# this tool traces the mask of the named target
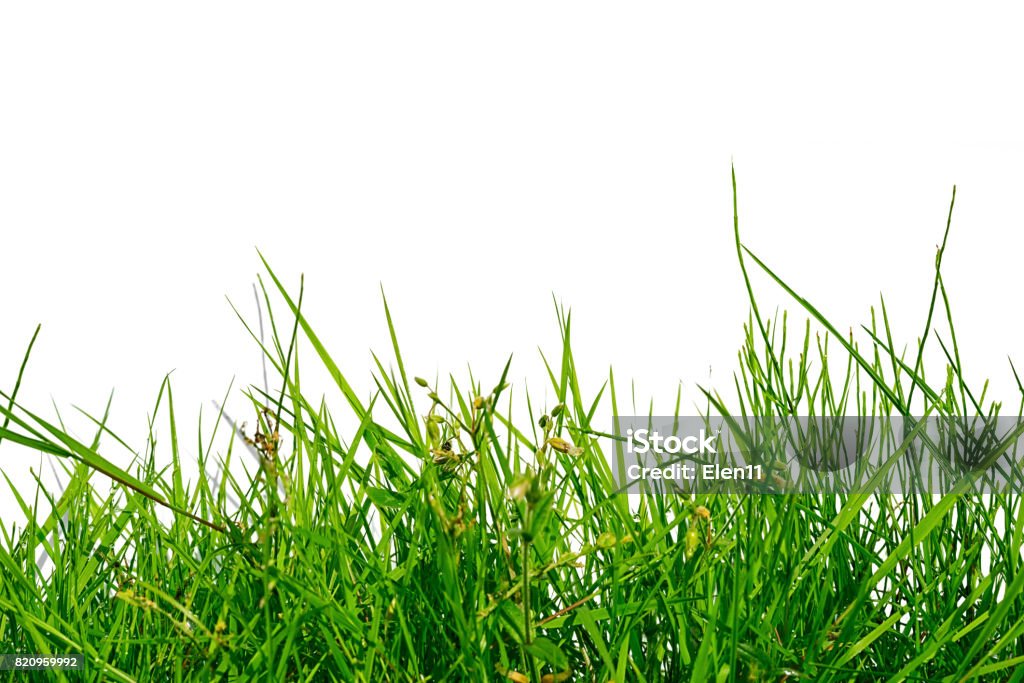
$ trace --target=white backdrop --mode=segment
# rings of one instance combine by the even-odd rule
[[[991,377],[993,394],[1017,401],[1006,355],[1024,360],[1018,299],[1024,188],[1024,91],[1019,87],[1024,49],[1007,9],[863,2],[849,14],[811,4],[784,8],[717,4],[709,15],[668,3],[365,4],[176,3],[164,6],[126,3],[3,5],[0,14],[0,386],[9,392],[33,327],[44,324],[20,398],[49,417],[55,404],[84,437],[86,423],[72,415],[71,404],[98,412],[115,388],[113,426],[139,448],[161,377],[173,368],[179,417],[192,428],[200,405],[259,377],[258,354],[224,299],[225,294],[250,315],[258,246],[291,285],[306,272],[308,316],[361,393],[369,394],[370,348],[389,353],[378,287],[386,289],[412,375],[463,374],[468,361],[489,384],[514,352],[513,380],[545,391],[537,345],[558,353],[552,293],[573,308],[580,370],[589,389],[597,389],[613,364],[622,390],[635,377],[638,397],[670,408],[677,382],[729,385],[748,307],[732,244],[730,162],[737,164],[743,235],[752,248],[844,328],[864,322],[884,291],[900,342],[913,344],[923,325],[936,245],[942,236],[952,185],[959,186],[946,270],[967,371],[979,381]],[[37,456],[6,442],[0,448],[0,467],[23,485]],[[649,334],[624,333],[627,318],[650,320]],[[782,298],[761,278],[767,309]],[[14,502],[2,491],[0,513],[9,520]]]

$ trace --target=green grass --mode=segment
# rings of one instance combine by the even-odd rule
[[[248,444],[209,423],[190,436],[177,432],[171,382],[165,379],[152,415],[150,439],[126,470],[101,455],[122,446],[105,415],[95,416],[95,439],[84,444],[16,401],[17,386],[0,404],[4,458],[50,453],[66,474],[63,490],[11,488],[29,522],[5,525],[0,554],[0,652],[84,653],[87,680],[478,681],[488,680],[673,681],[1024,680],[1024,570],[1021,549],[1024,513],[1018,496],[738,495],[635,497],[616,495],[608,460],[616,441],[604,435],[622,403],[612,372],[596,395],[582,394],[572,351],[570,315],[556,309],[563,345],[544,358],[556,405],[541,406],[502,376],[426,382],[404,365],[395,328],[385,304],[394,357],[377,361],[373,398],[351,384],[301,311],[302,291],[289,292],[267,265],[260,295],[270,334],[251,329],[273,371],[271,387],[249,387]],[[956,340],[938,252],[926,327],[909,352],[896,352],[884,300],[860,333],[841,335],[811,300],[794,291],[741,243],[737,217],[736,246],[751,303],[733,387],[707,387],[709,409],[748,415],[991,415],[1001,407],[966,383]],[[799,335],[761,314],[748,272],[753,267],[776,281],[810,319]],[[321,363],[344,399],[341,406],[308,401],[300,381],[299,359]],[[179,456],[184,438],[195,439],[200,475],[185,481]],[[948,361],[935,382],[925,374],[925,352],[937,344]],[[257,458],[259,476],[242,477],[232,462]],[[158,442],[152,435],[157,423],[171,434]]]

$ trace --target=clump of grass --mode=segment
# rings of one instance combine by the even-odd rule
[[[1017,496],[765,495],[615,496],[607,421],[621,412],[613,373],[595,395],[582,394],[572,350],[570,314],[557,308],[562,344],[553,362],[544,359],[556,403],[542,407],[509,385],[508,376],[435,382],[408,376],[387,304],[395,370],[378,360],[374,397],[364,403],[303,314],[301,305],[264,262],[271,286],[260,289],[272,333],[268,344],[254,331],[280,387],[248,387],[254,429],[198,435],[199,479],[184,481],[170,380],[162,384],[153,418],[170,425],[169,467],[160,467],[156,439],[151,437],[127,471],[100,455],[116,437],[103,414],[88,445],[18,404],[15,389],[1,405],[0,439],[55,456],[69,478],[63,491],[11,489],[28,519],[21,528],[5,528],[0,551],[0,652],[83,652],[87,679],[124,680],[462,681],[861,680],[1024,680],[1023,510]],[[912,357],[896,353],[884,300],[860,341],[839,331],[741,243],[736,217],[736,247],[752,306],[739,354],[734,411],[746,415],[991,414],[999,408],[965,381],[942,276],[940,247],[926,327]],[[749,261],[773,278],[811,317],[794,355],[783,320],[762,317],[747,270]],[[347,406],[314,403],[302,392],[298,361],[300,344],[323,364]],[[950,360],[940,385],[927,381],[921,358],[934,339]],[[250,451],[259,465],[255,477],[233,474],[239,447]],[[709,410],[727,411],[730,402],[708,387]],[[948,322],[948,345],[932,328],[937,318]],[[343,433],[339,409],[357,426]]]

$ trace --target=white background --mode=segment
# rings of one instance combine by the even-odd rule
[[[306,273],[306,314],[361,394],[370,395],[371,347],[390,358],[379,287],[386,289],[411,375],[464,374],[467,361],[488,385],[514,352],[513,380],[545,396],[538,346],[558,352],[552,293],[573,309],[579,370],[594,391],[614,364],[621,392],[635,379],[637,398],[670,408],[678,381],[690,392],[701,382],[729,388],[748,308],[732,241],[730,162],[737,166],[743,239],[843,329],[861,324],[884,291],[900,343],[913,344],[924,323],[933,265],[954,182],[959,190],[945,267],[967,373],[995,396],[1018,401],[1006,357],[1024,360],[1019,296],[1024,148],[1020,22],[1005,9],[929,4],[862,3],[849,13],[814,5],[757,7],[716,3],[712,13],[697,13],[674,3],[365,3],[126,3],[8,3],[0,13],[0,387],[9,392],[33,327],[43,325],[20,398],[50,418],[54,402],[83,439],[88,431],[69,406],[100,412],[115,388],[113,426],[139,448],[160,380],[172,368],[181,428],[194,430],[200,405],[259,378],[258,354],[224,297],[251,316],[258,246],[292,287]],[[39,456],[6,442],[0,448],[0,467],[23,485]],[[762,277],[755,282],[769,312],[783,297]],[[12,496],[0,492],[0,515],[10,520]],[[647,333],[628,332],[630,318],[646,322]],[[338,393],[316,384],[340,408]]]

